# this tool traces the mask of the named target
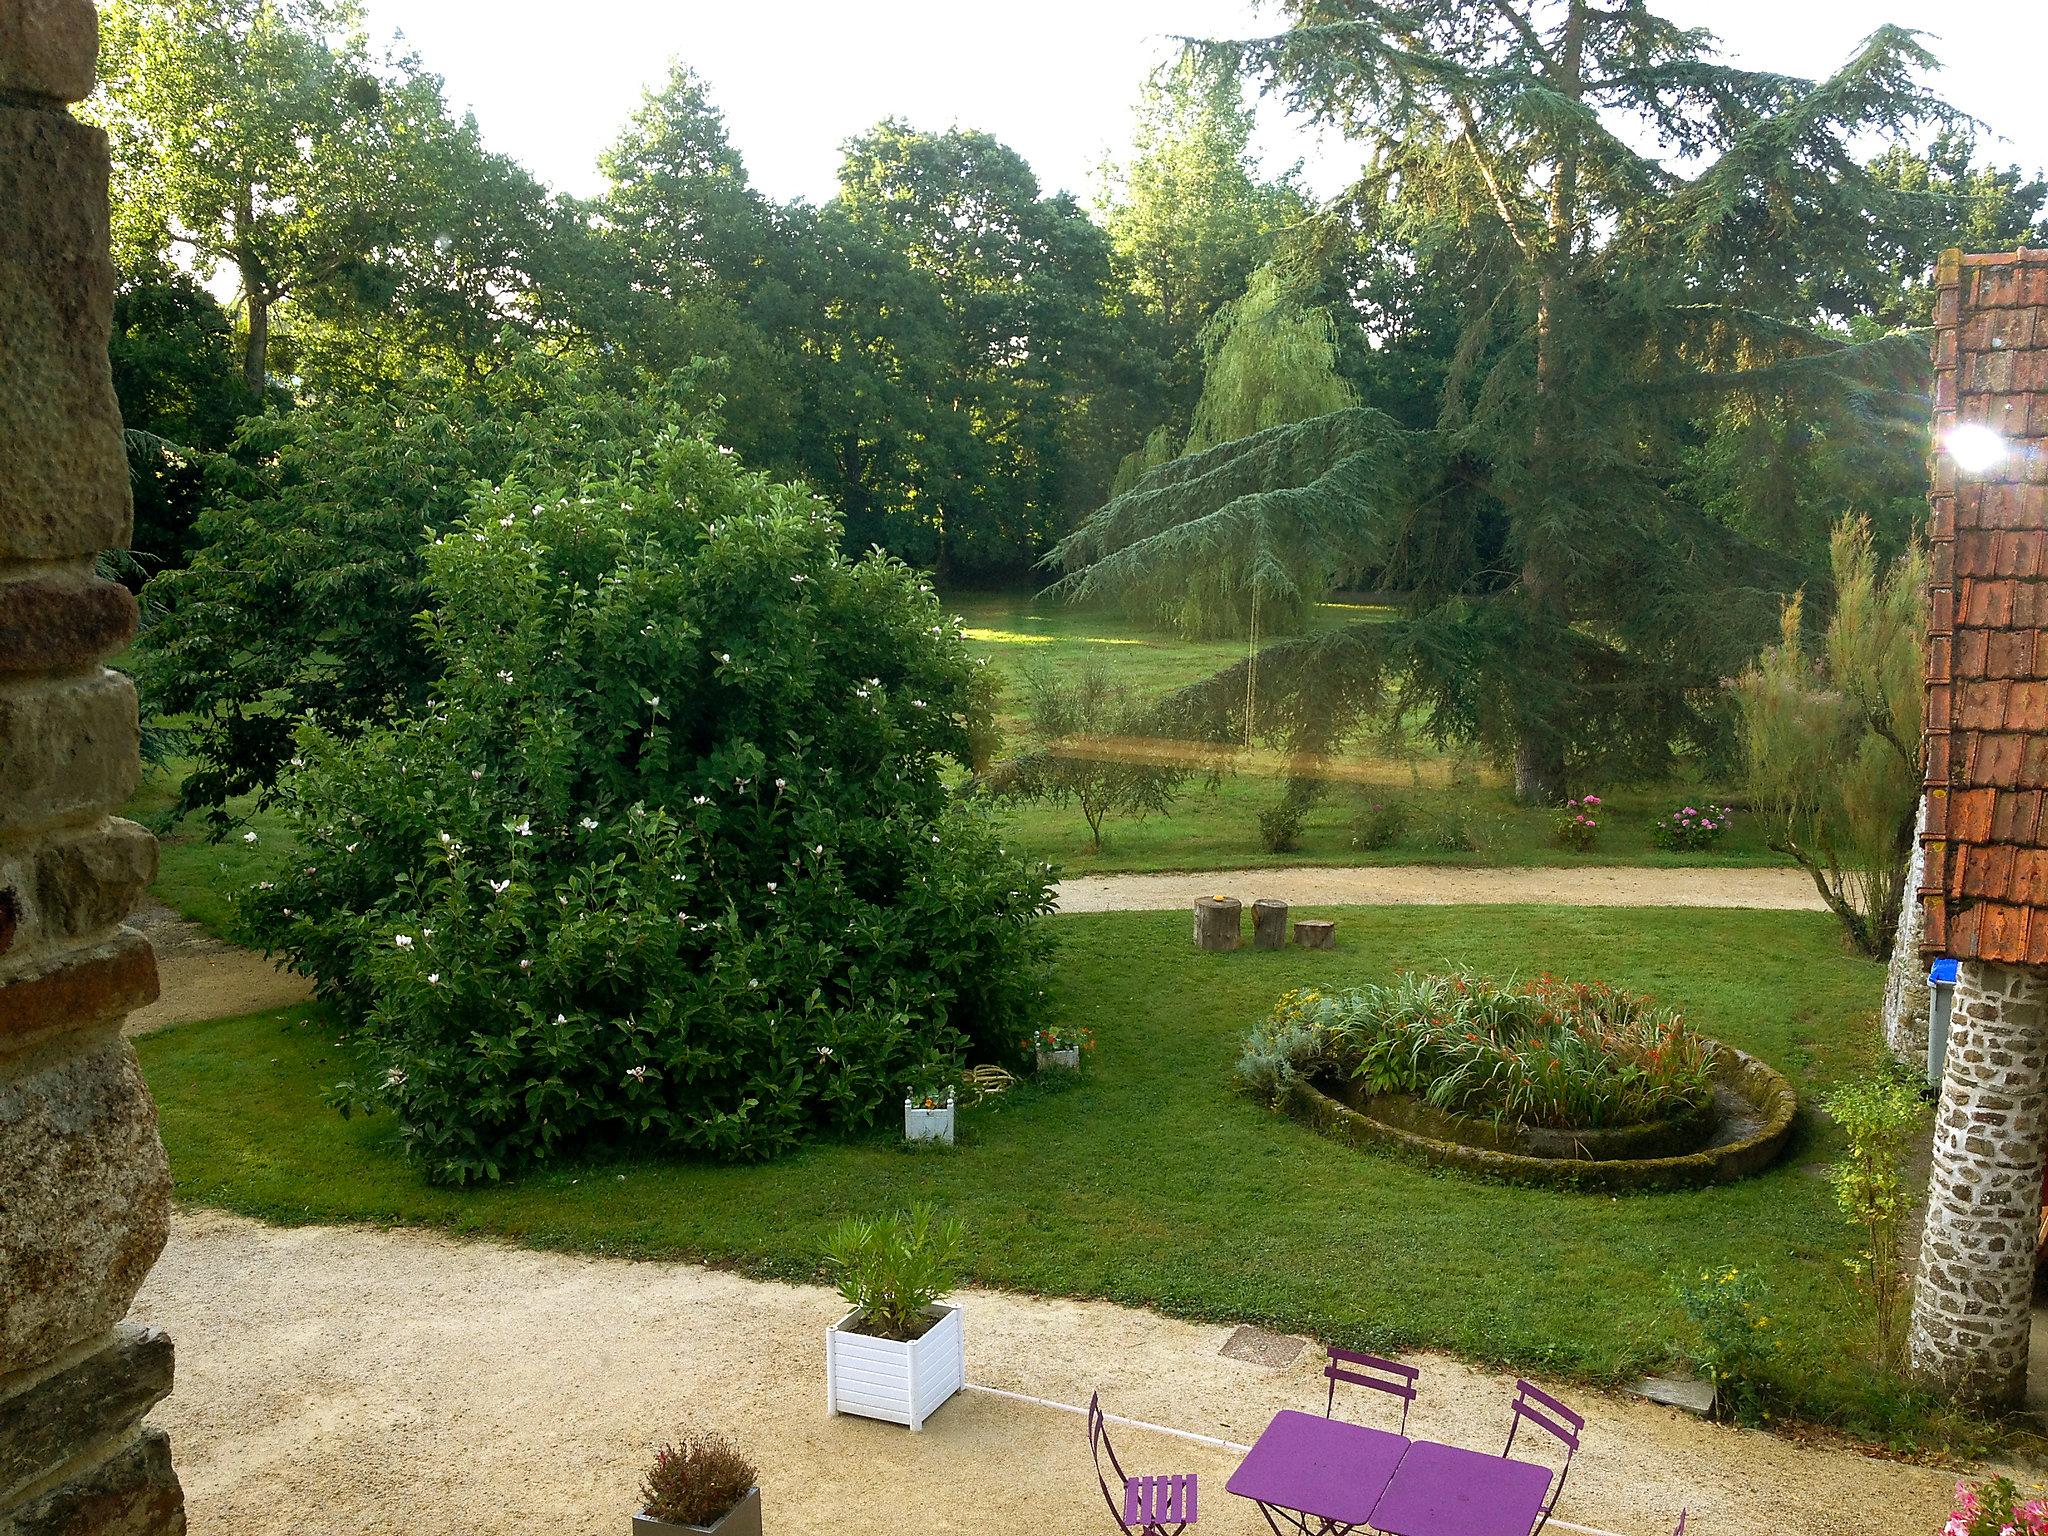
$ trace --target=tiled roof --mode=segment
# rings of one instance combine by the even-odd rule
[[[1931,953],[2048,967],[2048,564],[2048,250],[1989,255],[1945,254],[1937,270],[1935,420],[1937,441],[1958,423],[1981,422],[2006,436],[2012,448],[2001,464],[1982,474],[1960,473],[1947,453],[1935,453],[1930,501],[1931,578],[1926,713],[1925,946]]]

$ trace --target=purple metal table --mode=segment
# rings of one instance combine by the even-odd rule
[[[1544,1466],[1425,1441],[1413,1442],[1385,1486],[1369,1519],[1373,1528],[1390,1536],[1529,1536],[1542,1506],[1553,1474]]]
[[[1342,1536],[1368,1523],[1382,1492],[1411,1443],[1403,1436],[1292,1410],[1281,1410],[1225,1485],[1229,1492],[1256,1501],[1276,1534],[1282,1523],[1309,1536]]]

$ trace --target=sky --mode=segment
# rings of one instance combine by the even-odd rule
[[[1280,28],[1273,9],[1237,0],[696,0],[366,0],[372,28],[381,38],[397,30],[445,82],[454,107],[474,111],[487,141],[560,190],[590,194],[600,185],[595,162],[643,94],[680,57],[708,80],[756,185],[777,199],[830,197],[842,141],[889,115],[932,130],[958,126],[988,131],[1025,155],[1045,187],[1093,197],[1099,163],[1129,142],[1132,104],[1145,71],[1172,52],[1172,35],[1257,36]],[[2041,83],[2041,60],[2048,51],[2048,8],[2031,0],[1664,0],[1657,10],[1676,22],[1712,28],[1737,63],[1812,76],[1836,67],[1881,20],[1922,29],[1945,66],[1936,87],[1991,130],[1979,156],[2033,170],[2048,164],[2048,91]],[[1305,159],[1309,185],[1320,194],[1339,190],[1357,164],[1343,147],[1274,117],[1259,144],[1271,167]]]

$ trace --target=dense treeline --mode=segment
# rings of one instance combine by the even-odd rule
[[[116,0],[104,7],[103,88],[90,109],[112,136],[120,297],[113,357],[138,488],[137,554],[153,569],[145,682],[154,705],[192,721],[188,807],[270,787],[306,714],[343,731],[423,704],[422,537],[453,527],[476,489],[624,469],[594,448],[673,426],[714,433],[752,467],[810,486],[837,509],[849,551],[877,546],[956,585],[1024,581],[1057,546],[1096,590],[1189,629],[1283,635],[1321,591],[1358,584],[1403,595],[1408,621],[1259,663],[1274,686],[1256,723],[1190,699],[1186,728],[1241,737],[1248,723],[1310,756],[1394,696],[1425,711],[1438,734],[1525,755],[1529,792],[1550,797],[1577,763],[1653,771],[1673,747],[1708,742],[1717,717],[1700,694],[1768,639],[1778,595],[1826,578],[1827,530],[1855,511],[1887,555],[1908,543],[1921,491],[1918,343],[1881,344],[1925,317],[1927,269],[1945,244],[2010,245],[2037,227],[2048,184],[1976,162],[1967,124],[1917,82],[1929,60],[1905,34],[1880,33],[1831,81],[1807,82],[1717,64],[1707,38],[1642,13],[1433,0],[1399,38],[1352,0],[1289,0],[1280,37],[1192,48],[1144,83],[1132,146],[1088,209],[987,134],[885,121],[843,145],[837,193],[822,205],[772,200],[751,183],[706,82],[678,63],[620,127],[594,198],[561,196],[485,144],[419,59],[374,45],[353,0]],[[1363,179],[1323,206],[1252,156],[1248,78],[1367,147]],[[1633,113],[1668,154],[1639,154],[1584,112]],[[1848,158],[1871,134],[1896,140],[1873,162]]]

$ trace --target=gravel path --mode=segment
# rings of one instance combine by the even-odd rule
[[[740,1436],[760,1463],[769,1530],[780,1533],[1097,1533],[1108,1528],[1077,1416],[1009,1398],[970,1391],[941,1409],[922,1432],[824,1413],[821,1330],[844,1309],[828,1289],[757,1282],[697,1266],[548,1254],[416,1231],[273,1227],[212,1212],[183,1210],[135,1311],[175,1337],[179,1385],[154,1416],[171,1434],[195,1530],[231,1533],[622,1532],[648,1449],[687,1422]],[[1926,1536],[1944,1517],[1951,1475],[1701,1424],[1666,1409],[1564,1387],[1590,1420],[1559,1518],[1625,1536],[1667,1536],[1684,1506],[1696,1536],[1796,1530],[1803,1536]],[[1111,1305],[967,1292],[969,1380],[1070,1405],[1099,1387],[1111,1412],[1224,1440],[1249,1443],[1279,1407],[1310,1408],[1324,1397],[1313,1345],[1278,1369],[1220,1356],[1229,1331]],[[1426,1354],[1414,1433],[1491,1450],[1503,1435],[1512,1381]],[[1235,1453],[1135,1429],[1117,1432],[1119,1452],[1132,1469],[1199,1473],[1205,1536],[1255,1536],[1266,1529],[1253,1509],[1223,1492]]]
[[[147,899],[128,921],[148,936],[157,952],[160,992],[157,1002],[128,1016],[123,1032],[133,1037],[175,1024],[241,1016],[304,1001],[311,996],[311,985],[303,978],[280,968],[257,952],[223,942],[160,902]]]
[[[1379,866],[1342,868],[1282,867],[1200,873],[1126,874],[1083,877],[1060,882],[1056,893],[1061,912],[1154,911],[1188,909],[1199,895],[1233,894],[1249,905],[1253,897],[1276,898],[1301,907],[1342,905],[1541,904],[1584,906],[1709,907],[1826,910],[1807,873],[1795,868],[1502,867]]]

